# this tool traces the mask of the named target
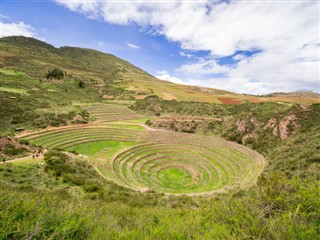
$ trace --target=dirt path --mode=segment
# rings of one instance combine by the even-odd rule
[[[59,127],[47,127],[46,129],[38,131],[28,132],[30,131],[25,131],[24,133],[16,135],[17,138],[19,138],[31,135],[38,134],[43,132],[47,132],[49,131],[61,129],[76,128],[82,128],[96,125],[93,123],[87,123],[89,124],[84,124],[70,125]]]
[[[148,130],[153,131],[167,131],[164,129],[160,129],[152,128],[144,124],[138,124]]]
[[[23,158],[18,158],[10,160],[6,160],[5,162],[0,162],[0,164],[4,164],[9,163],[22,161],[29,160],[41,160],[42,162],[43,158],[43,155],[42,155],[38,157],[33,159],[31,154],[30,156],[22,157]]]
[[[33,154],[32,154],[28,156],[14,159],[10,160],[6,160],[5,162],[0,162],[0,164],[2,164],[16,162],[28,160],[42,161],[44,159],[44,155],[47,151],[48,150],[44,150],[44,153],[37,157],[33,158]]]

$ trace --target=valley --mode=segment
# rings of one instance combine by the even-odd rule
[[[316,239],[319,234],[320,206],[319,172],[320,166],[320,98],[318,94],[309,92],[277,93],[260,96],[233,93],[222,90],[175,84],[158,79],[129,63],[114,56],[89,49],[70,47],[57,48],[35,39],[23,37],[0,38],[0,131],[0,239],[249,239]],[[33,156],[39,149],[44,150],[43,154]]]

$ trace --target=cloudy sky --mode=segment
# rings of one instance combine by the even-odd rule
[[[280,1],[262,0],[250,0],[234,1],[230,0],[188,1],[165,0],[159,1],[112,1],[90,0],[86,1],[66,0],[17,1],[1,0],[1,36],[18,35],[31,36],[45,41],[58,47],[67,45],[91,48],[110,53],[127,60],[157,77],[177,83],[218,88],[241,93],[261,94],[279,91],[295,91],[308,90],[320,93],[319,67],[320,61],[320,26],[319,22],[320,12],[320,3],[316,0],[284,0]]]

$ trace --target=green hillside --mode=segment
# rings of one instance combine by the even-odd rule
[[[219,96],[234,96],[238,97],[237,95],[220,90],[216,90],[211,94],[186,86],[174,84],[164,81],[159,80],[142,70],[127,62],[112,55],[103,53],[95,50],[72,47],[66,47],[56,48],[48,44],[32,38],[22,37],[5,37],[0,39],[0,50],[1,58],[0,63],[2,67],[7,67],[21,70],[31,77],[44,78],[48,70],[55,68],[60,68],[70,77],[82,80],[90,84],[95,84],[103,95],[108,99],[116,97],[120,94],[115,93],[108,88],[119,88],[127,90],[126,97],[130,96],[132,99],[139,98],[154,94],[167,99],[197,100],[220,102],[217,98]],[[193,95],[197,92],[197,96]]]
[[[99,91],[101,99],[116,99],[120,98],[133,99],[142,99],[148,96],[155,94],[164,99],[169,100],[197,101],[217,103],[236,104],[242,103],[247,101],[252,102],[275,101],[312,103],[320,101],[320,97],[312,95],[308,97],[294,96],[265,96],[259,97],[248,95],[237,94],[217,89],[180,85],[157,79],[144,71],[128,62],[111,55],[94,50],[74,47],[64,47],[56,48],[44,42],[31,38],[17,36],[5,37],[0,39],[0,66],[13,69],[18,69],[24,72],[29,76],[43,79],[48,71],[54,68],[62,69],[68,77],[84,81],[88,84],[94,85]]]

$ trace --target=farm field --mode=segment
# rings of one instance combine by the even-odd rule
[[[235,143],[217,138],[193,134],[179,133],[163,130],[151,129],[140,122],[143,117],[124,106],[105,104],[95,104],[85,108],[96,120],[93,124],[54,129],[30,134],[21,138],[34,144],[49,149],[58,149],[74,152],[88,156],[98,172],[106,178],[124,187],[139,191],[155,191],[170,194],[187,194],[191,195],[204,194],[210,194],[227,191],[233,189],[244,189],[254,184],[266,164],[264,157],[250,149]]]

